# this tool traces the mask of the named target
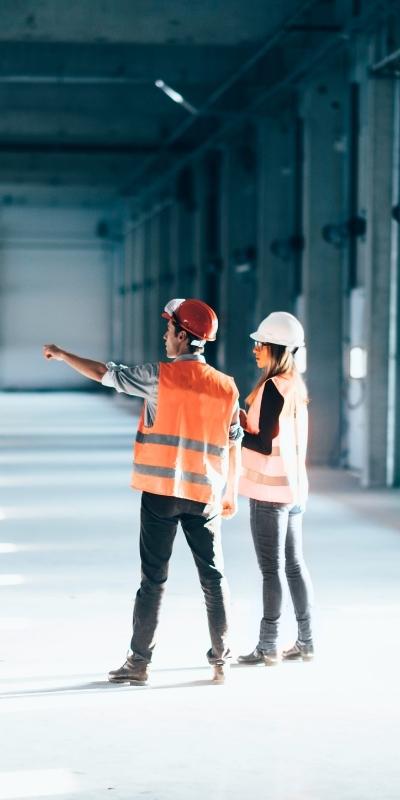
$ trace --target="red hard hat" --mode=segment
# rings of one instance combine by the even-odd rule
[[[174,312],[173,316],[181,327],[201,341],[215,341],[218,327],[218,319],[216,314],[212,308],[204,302],[196,299],[187,299],[182,302]]]

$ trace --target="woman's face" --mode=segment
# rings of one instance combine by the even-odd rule
[[[258,368],[263,369],[267,368],[269,364],[270,358],[270,351],[268,345],[256,341],[253,348],[253,352]]]

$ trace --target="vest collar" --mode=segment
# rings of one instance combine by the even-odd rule
[[[203,355],[199,354],[185,353],[173,359],[173,364],[174,362],[183,361],[196,361],[202,363],[206,363],[206,361]]]

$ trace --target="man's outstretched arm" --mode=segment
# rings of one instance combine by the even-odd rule
[[[107,371],[107,368],[105,363],[100,362],[84,358],[65,351],[53,344],[43,346],[43,354],[46,359],[53,359],[59,361],[63,361],[69,366],[81,374],[90,379],[100,382]]]

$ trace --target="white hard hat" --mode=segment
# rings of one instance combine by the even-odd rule
[[[288,312],[277,311],[279,312],[273,312],[263,319],[255,332],[250,334],[250,338],[262,343],[268,343],[282,345],[289,349],[293,349],[304,346],[304,331],[303,327],[297,318]]]
[[[166,304],[162,313],[161,316],[167,319],[171,319],[173,314],[177,309],[184,301],[184,298],[173,298]]]

